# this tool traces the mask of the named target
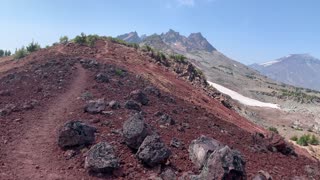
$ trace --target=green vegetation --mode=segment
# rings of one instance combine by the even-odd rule
[[[115,69],[115,74],[119,76],[123,76],[124,74],[124,72],[120,69]]]
[[[26,50],[30,53],[34,52],[42,48],[40,46],[37,42],[32,41],[26,48]]]
[[[312,135],[309,134],[305,135],[304,135],[299,138],[298,137],[296,141],[297,143],[298,144],[302,146],[308,146],[309,144],[312,145],[319,145],[319,139],[314,135],[310,136]]]
[[[301,89],[297,88],[296,87],[295,91],[291,91],[286,89],[280,89],[281,93],[280,98],[292,98],[296,101],[302,103],[310,103],[315,101],[319,101],[320,99],[318,96],[312,95],[307,94],[301,91]]]
[[[81,34],[75,37],[72,41],[75,43],[82,45],[86,45],[92,47],[93,47],[96,41],[100,38],[99,36],[94,34],[95,35],[87,35],[83,33],[81,33]],[[60,44],[61,42],[61,37],[60,39]]]
[[[86,43],[86,38],[87,36],[83,33],[79,34],[81,35],[76,36],[73,40],[73,42],[78,43],[76,44],[85,45]]]
[[[27,49],[23,46],[19,49],[16,49],[14,56],[14,59],[20,59],[26,56],[28,53]]]
[[[186,59],[188,59],[184,56],[179,54],[173,54],[169,56],[171,57],[170,58],[176,61],[177,62],[186,64],[184,63],[187,63]]]
[[[61,36],[59,40],[60,44],[67,44],[69,42],[69,38],[66,36],[62,36],[62,38]]]
[[[295,135],[291,137],[290,140],[295,141],[299,140],[297,139],[299,138]]]
[[[278,130],[276,129],[278,128],[273,127],[269,127],[268,130],[277,134],[279,134]]]
[[[9,50],[4,50],[0,49],[0,57],[9,56],[11,56],[11,51]]]

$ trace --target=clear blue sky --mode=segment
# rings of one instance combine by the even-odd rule
[[[271,60],[293,53],[309,53],[320,58],[320,0],[314,0],[125,0],[27,0],[2,0],[0,14],[0,49],[13,49],[29,43],[33,39],[43,45],[51,44],[58,40],[60,36],[65,35],[72,37],[83,32],[114,36],[131,31],[136,31],[140,34],[148,34],[166,32],[170,27],[184,35],[188,35],[192,32],[201,32],[215,48],[232,58],[246,64]]]

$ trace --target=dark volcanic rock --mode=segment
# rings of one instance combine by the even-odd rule
[[[182,147],[183,143],[181,142],[182,141],[176,138],[173,138],[170,142],[170,146],[177,148],[178,148]]]
[[[125,142],[130,148],[134,149],[138,149],[141,144],[144,140],[147,135],[149,134],[147,125],[145,123],[141,115],[137,113],[124,122],[123,127],[123,135]]]
[[[259,171],[258,174],[251,180],[272,180],[272,178],[268,172],[263,171]]]
[[[105,73],[99,73],[95,76],[95,80],[99,83],[109,83],[109,78],[107,74]]]
[[[151,135],[146,137],[141,145],[138,150],[136,156],[137,154],[137,158],[143,162],[145,164],[151,167],[153,167],[159,164],[165,163],[171,154],[171,152],[165,145],[161,140],[159,136],[155,135]]]
[[[141,111],[141,109],[140,105],[136,102],[132,100],[128,100],[127,102],[126,100],[125,106],[124,104],[125,108],[134,110],[139,111]]]
[[[106,104],[104,100],[105,99],[100,99],[96,100],[93,100],[89,101],[87,105],[85,106],[84,111],[89,113],[92,114],[96,114],[100,113],[106,109]]]
[[[121,107],[119,102],[118,102],[114,100],[109,102],[109,107],[112,109],[119,109]]]
[[[144,90],[145,93],[149,95],[153,95],[159,97],[161,96],[161,94],[159,90],[159,89],[156,88],[152,86],[147,86]]]
[[[198,169],[201,169],[206,162],[207,158],[209,157],[211,153],[220,148],[221,148],[221,143],[218,141],[212,138],[204,136],[202,136],[197,139],[192,141],[190,145],[188,150],[189,152],[189,156],[191,160],[195,165]]]
[[[132,91],[130,94],[130,99],[138,102],[142,104],[143,105],[147,105],[149,103],[149,99],[148,99],[147,95],[140,90],[134,90],[136,91]]]
[[[107,172],[111,172],[115,169],[116,169],[120,167],[120,162],[117,156],[116,155],[114,150],[112,146],[106,142],[101,142],[90,148],[90,149],[87,153],[87,155],[85,159],[85,168],[90,170],[91,171],[104,173]]]
[[[245,162],[242,157],[239,151],[232,150],[227,146],[224,147],[219,149],[211,153],[203,167],[201,173],[194,179],[204,179],[208,180],[225,179],[232,179],[243,180],[247,179],[246,177],[245,166]]]
[[[161,180],[176,180],[176,175],[173,169],[168,167],[169,168],[165,168],[161,174],[160,173],[160,177],[163,179]]]
[[[67,148],[75,146],[85,145],[92,144],[95,140],[94,132],[95,133],[96,132],[96,128],[89,126],[85,124],[80,121],[71,121],[64,124],[64,126],[60,128],[58,136],[58,145],[62,148]]]
[[[158,121],[160,124],[173,125],[175,124],[175,122],[169,115],[165,114],[161,116]]]

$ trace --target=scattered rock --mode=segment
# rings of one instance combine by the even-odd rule
[[[2,109],[0,109],[0,116],[5,116],[9,115],[13,112],[19,111],[19,109],[13,104],[8,104]]]
[[[62,148],[69,148],[75,146],[85,145],[92,144],[95,140],[94,132],[95,133],[96,132],[96,128],[89,126],[85,124],[80,121],[69,121],[60,128],[58,136],[58,145]]]
[[[109,116],[113,115],[113,111],[102,111],[101,114]]]
[[[165,114],[163,115],[162,115],[158,121],[160,124],[170,125],[174,125],[175,123],[175,122],[169,115]]]
[[[196,179],[229,179],[246,180],[245,163],[239,151],[233,150],[232,150],[227,146],[224,147],[219,149],[211,153],[203,167],[201,172],[200,175],[198,175]]]
[[[80,60],[80,62],[84,68],[88,68],[86,69],[93,68],[98,68],[99,67],[99,63],[95,60],[87,59],[84,59]]]
[[[164,113],[160,111],[157,111],[154,115],[154,116],[159,117],[163,115]]]
[[[160,91],[158,91],[160,90],[152,86],[147,86],[144,90],[145,93],[149,95],[153,95],[157,97],[160,97],[161,95]]]
[[[175,138],[173,138],[170,143],[170,146],[177,148],[180,148],[183,144],[179,139]]]
[[[89,121],[91,122],[89,123],[94,123],[95,124],[100,122],[100,119],[93,119]]]
[[[146,94],[145,94],[140,90],[134,90],[136,91],[132,91],[130,94],[131,101],[132,100],[136,101],[142,104],[143,105],[147,105],[149,102],[149,100]]]
[[[124,122],[123,127],[123,135],[125,142],[130,148],[134,149],[138,149],[141,144],[144,140],[145,138],[148,134],[148,128],[144,121],[143,120],[142,116],[140,114],[136,113],[135,115],[131,116],[128,120]]]
[[[0,96],[11,96],[11,92],[8,90],[1,90],[0,92]]]
[[[67,161],[68,160],[72,158],[77,154],[76,151],[72,150],[67,150],[64,154],[64,155]]]
[[[192,162],[195,164],[196,168],[201,169],[206,162],[211,153],[220,148],[221,148],[221,146],[220,142],[212,138],[201,135],[198,139],[192,141],[190,145],[188,150],[189,152],[189,156]]]
[[[171,152],[160,139],[160,137],[156,135],[152,135],[146,137],[141,145],[138,150],[136,156],[137,154],[137,158],[143,162],[145,164],[151,167],[153,167],[159,164],[165,163],[171,154]]]
[[[119,109],[121,107],[120,103],[114,100],[113,100],[109,102],[109,107],[112,109]]]
[[[105,110],[106,106],[106,104],[104,100],[105,99],[99,99],[97,100],[90,100],[86,106],[85,105],[84,111],[91,114],[96,114],[100,113]]]
[[[23,104],[22,107],[23,110],[30,110],[34,109],[35,106],[39,105],[39,102],[36,100],[30,100],[32,101]]]
[[[272,180],[272,178],[269,173],[261,170],[262,171],[257,172],[259,173],[251,180]]]
[[[95,80],[99,83],[109,83],[109,78],[107,74],[105,73],[99,73],[95,76]]]
[[[87,155],[85,159],[85,168],[90,170],[88,171],[90,171],[102,173],[109,173],[116,169],[120,167],[120,162],[118,158],[115,154],[114,150],[112,146],[106,142],[100,142],[92,147],[87,153]]]
[[[229,109],[232,109],[232,105],[226,100],[222,100],[221,102],[223,106],[224,106]]]
[[[160,175],[160,176],[162,179],[163,180],[176,180],[176,175],[173,169],[168,167],[169,168],[165,168]]]
[[[126,100],[125,106],[124,104],[125,108],[134,110],[139,111],[141,111],[141,109],[140,105],[136,102],[132,100],[128,100],[127,102]]]

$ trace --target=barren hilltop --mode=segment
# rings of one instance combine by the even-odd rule
[[[230,100],[209,85],[203,73],[183,56],[178,54],[170,56],[146,46],[127,43],[114,38],[83,35],[77,37],[71,42],[66,39],[52,46],[29,53],[15,61],[12,57],[0,58],[0,173],[0,179],[171,179],[320,179],[320,163],[304,150],[288,142],[278,134],[271,132],[239,115],[230,105]],[[193,34],[190,39],[198,40],[200,34]],[[206,49],[215,50],[212,46],[205,45]]]

